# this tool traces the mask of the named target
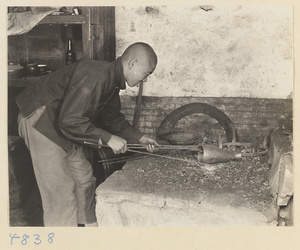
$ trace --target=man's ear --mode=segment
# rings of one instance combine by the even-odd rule
[[[134,65],[135,64],[137,63],[137,59],[135,58],[133,58],[129,60],[128,63],[128,68],[131,69]]]

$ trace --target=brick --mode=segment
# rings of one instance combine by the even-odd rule
[[[229,112],[232,111],[236,111],[237,109],[237,105],[233,104],[220,104],[217,106],[216,107],[224,112],[225,111]],[[244,108],[243,109],[244,111]]]
[[[140,126],[143,127],[152,128],[152,122],[146,121],[142,121],[141,123],[140,121]]]
[[[134,115],[134,110],[132,109],[122,109],[122,111],[121,112],[125,115]]]
[[[257,112],[257,116],[259,117],[268,118],[279,119],[280,117],[280,113],[279,115],[276,111],[275,113],[273,112]]]
[[[156,109],[146,109],[142,110],[141,114],[145,116],[152,115],[152,116],[160,114],[158,113],[160,112]]]
[[[168,103],[166,106],[167,108],[173,110],[177,108],[178,106],[174,103]]]
[[[122,109],[127,109],[125,108],[130,109],[135,109],[136,108],[136,104],[131,102],[123,102],[122,105]]]
[[[139,117],[139,121],[141,122],[146,120],[146,116],[142,115]]]
[[[151,115],[147,115],[149,116],[145,116],[145,121],[149,121],[153,122],[157,120],[157,116]]]
[[[249,106],[237,105],[231,105],[233,106],[232,109],[234,111],[250,112],[253,112],[254,108],[253,106]],[[225,110],[227,110],[226,108]]]
[[[241,124],[258,125],[267,125],[267,123],[265,119],[257,117],[250,116],[247,116],[243,117],[236,117],[234,121],[236,125],[237,124]]]
[[[143,132],[147,134],[154,135],[154,131],[156,131],[152,128],[142,128],[142,132]]]

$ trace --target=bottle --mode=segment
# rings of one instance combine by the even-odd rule
[[[76,54],[73,50],[72,45],[72,39],[70,38],[68,38],[67,51],[66,50],[65,60],[65,64],[68,65],[76,61]]]

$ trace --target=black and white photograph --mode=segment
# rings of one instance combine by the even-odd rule
[[[44,6],[45,4],[26,6],[7,5],[7,126],[8,228],[34,228],[48,230],[47,241],[55,242],[55,228],[99,228],[92,231],[117,228],[225,228],[294,228],[296,212],[293,201],[295,184],[293,151],[294,101],[294,5],[257,5],[227,4],[207,5],[182,3],[177,5],[149,4],[142,2],[134,5]],[[24,235],[14,235],[12,230],[9,241],[20,247],[25,242]],[[26,244],[37,245],[37,240],[27,233]],[[131,249],[165,249],[153,247]]]

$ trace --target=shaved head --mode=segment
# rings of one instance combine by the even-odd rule
[[[124,77],[129,86],[134,87],[132,86],[137,86],[141,83],[147,81],[147,77],[155,70],[157,63],[158,59],[156,54],[151,46],[145,43],[138,42],[129,46],[124,52],[122,56],[123,71]]]
[[[149,62],[149,65],[155,65],[156,67],[157,61],[157,56],[152,47],[146,43],[138,42],[129,46],[124,52],[122,56],[122,58],[124,61],[128,61],[132,59],[133,58],[135,58],[143,63]]]

